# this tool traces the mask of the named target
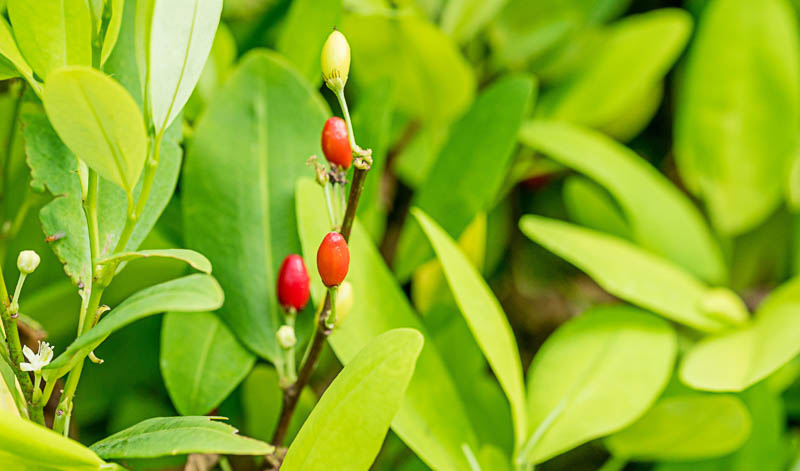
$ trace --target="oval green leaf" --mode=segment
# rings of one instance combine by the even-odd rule
[[[198,252],[186,249],[155,249],[151,250],[144,250],[133,252],[124,252],[101,258],[96,261],[100,264],[112,262],[127,262],[133,260],[152,257],[165,258],[169,258],[184,261],[193,268],[203,273],[210,274],[212,270],[212,266],[209,260],[205,256]]]
[[[571,220],[582,226],[610,234],[628,240],[632,238],[630,227],[619,206],[609,193],[592,181],[580,176],[570,176],[564,182],[562,193],[566,211]]]
[[[168,311],[188,312],[211,311],[218,309],[223,303],[224,295],[220,286],[212,276],[201,274],[195,274],[166,282],[141,290],[128,298],[104,317],[97,325],[79,337],[61,354],[43,370],[43,376],[49,380],[53,380],[67,373],[69,369],[80,361],[108,337],[112,333],[137,320],[156,314]]]
[[[28,81],[39,95],[41,92],[41,85],[33,76],[33,71],[31,67],[22,55],[18,47],[14,36],[8,23],[4,18],[0,18],[0,54]]]
[[[437,221],[452,237],[457,238],[479,211],[487,211],[495,204],[508,170],[517,140],[517,134],[533,98],[534,92],[534,80],[525,76],[510,76],[495,83],[482,92],[467,112],[452,128],[449,138],[424,182],[416,193],[413,204],[426,212]],[[415,222],[406,225],[401,235],[395,259],[397,263],[396,270],[401,281],[407,279],[416,268],[432,255],[419,226]]]
[[[546,341],[534,358],[528,374],[528,404],[532,434],[519,459],[531,463],[539,463],[588,441],[617,431],[631,424],[649,409],[666,385],[672,371],[677,350],[676,334],[667,322],[638,309],[625,306],[606,306],[593,309],[563,325]]]
[[[543,95],[536,111],[538,117],[569,121],[592,127],[602,126],[611,123],[637,104],[637,100],[663,78],[681,53],[689,37],[692,26],[691,16],[683,10],[667,8],[627,17],[611,26],[602,44],[591,58],[583,61],[582,66],[571,78],[563,81]]]
[[[0,411],[0,461],[6,469],[46,471],[107,471],[122,470],[118,466],[106,463],[93,452],[79,443],[54,432],[44,427],[5,411]]]
[[[147,81],[153,122],[157,133],[163,132],[179,114],[190,97],[199,79],[211,49],[220,18],[223,0],[153,0],[152,14],[149,32],[148,77]]]
[[[281,468],[285,471],[326,471],[332,469],[344,471],[368,471],[378,453],[394,416],[400,407],[424,343],[422,334],[412,329],[396,329],[385,333],[375,338],[354,357],[347,364],[327,389],[311,413],[290,447]]]
[[[511,406],[517,447],[519,446],[527,433],[527,415],[525,403],[525,392],[521,362],[515,338],[502,307],[491,290],[476,269],[449,235],[425,213],[416,208],[412,208],[412,213],[428,238],[440,262],[451,291],[474,337],[487,359],[504,390]]]
[[[743,328],[704,339],[693,346],[683,358],[680,368],[680,378],[686,384],[697,389],[713,391],[741,391],[773,373],[800,353],[800,318],[797,314],[800,307],[800,278],[795,278],[775,290],[762,304],[757,311],[753,322]]]
[[[45,86],[43,100],[48,117],[63,142],[82,160],[104,178],[115,183],[131,195],[141,173],[147,155],[147,139],[143,119],[137,104],[125,88],[107,75],[93,69],[78,66],[59,69],[49,76]]]
[[[800,54],[797,43],[798,31],[796,13],[788,1],[780,0],[751,1],[745,0],[713,0],[703,10],[696,37],[690,50],[679,96],[675,126],[675,155],[679,170],[688,187],[706,202],[714,226],[724,233],[737,234],[751,229],[765,220],[781,202],[787,178],[776,177],[788,174],[791,162],[797,155],[798,135],[797,130],[800,125]]]
[[[607,438],[606,444],[614,455],[626,459],[643,461],[684,460],[707,458],[725,455],[738,449],[749,436],[751,428],[750,413],[738,397],[727,395],[688,394],[663,398],[641,418],[628,427]]]
[[[729,326],[726,322],[706,314],[701,308],[703,300],[709,288],[677,266],[622,239],[600,232],[555,220],[527,214],[520,221],[520,228],[526,236],[573,264],[589,275],[602,287],[610,293],[632,303],[653,311],[675,321],[703,331],[719,331]]]
[[[443,471],[461,471],[469,467],[462,449],[463,444],[474,450],[479,449],[474,431],[451,375],[433,341],[426,341],[407,391],[405,400],[392,423],[392,429],[430,468]],[[411,328],[423,333],[426,339],[431,338],[364,228],[356,221],[350,241],[351,262],[348,277],[358,302],[354,304],[349,315],[335,330],[329,340],[336,355],[345,365],[370,341],[386,331],[399,328]],[[308,266],[315,255],[320,241],[330,230],[322,188],[312,180],[305,178],[298,182],[296,198],[299,231]],[[324,288],[316,270],[311,270],[313,299],[318,303],[323,302]]]
[[[20,49],[38,76],[46,80],[52,70],[70,65],[92,66],[92,17],[88,2],[83,0],[8,0],[8,13]]]
[[[197,126],[184,170],[182,202],[186,245],[208,256],[227,295],[227,302],[219,314],[249,349],[278,365],[285,357],[274,334],[284,321],[275,293],[276,274],[286,254],[299,252],[300,246],[295,229],[294,182],[310,171],[304,162],[312,155],[320,153],[320,131],[328,113],[316,92],[279,55],[259,50],[246,56],[224,87],[217,92]]]
[[[707,224],[698,210],[684,194],[652,166],[632,151],[598,132],[572,124],[553,121],[533,121],[525,124],[520,133],[520,138],[523,143],[559,162],[590,177],[608,190],[621,206],[631,227],[635,241],[644,248],[673,261],[709,283],[723,283],[726,277],[726,266],[720,249]]]
[[[93,444],[90,448],[101,457],[108,459],[154,458],[166,456],[184,455],[194,453],[240,455],[263,455],[271,453],[274,449],[271,445],[251,438],[240,436],[235,428],[219,421],[220,418],[201,416],[191,416],[189,417],[173,417],[155,418],[146,420]]]
[[[106,4],[106,8],[111,8],[111,14],[110,21],[107,27],[101,51],[101,66],[105,64],[113,51],[119,38],[120,33],[122,26],[123,16],[125,4],[124,5],[125,0],[112,0]]]
[[[238,385],[251,370],[255,362],[255,356],[242,347],[227,327],[215,314],[206,312],[194,313],[166,313],[162,326],[160,357],[160,366],[166,388],[177,411],[182,415],[202,415],[207,414],[219,405]],[[191,345],[187,344],[186,339],[192,339]]]

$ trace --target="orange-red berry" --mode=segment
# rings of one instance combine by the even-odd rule
[[[297,311],[301,311],[306,305],[309,299],[309,276],[302,257],[296,254],[290,254],[284,260],[280,268],[278,276],[277,287],[279,303],[286,309],[292,308]]]
[[[331,163],[347,169],[351,166],[353,158],[349,138],[347,126],[344,120],[338,117],[331,117],[326,122],[323,128],[322,137],[322,146],[323,152],[327,160]]]
[[[318,250],[317,257],[317,264],[319,273],[324,284],[329,287],[336,286],[343,282],[348,272],[350,257],[348,245],[343,236],[337,232],[330,232],[324,238]]]

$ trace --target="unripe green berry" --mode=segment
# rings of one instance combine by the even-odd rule
[[[329,88],[335,91],[343,89],[348,79],[350,64],[350,47],[344,35],[336,29],[329,36],[323,47],[321,55],[321,67],[324,80]]]
[[[26,250],[19,253],[17,261],[17,267],[21,274],[26,275],[30,274],[35,271],[38,266],[40,262],[40,258],[38,254],[34,251],[30,250]]]
[[[294,347],[297,341],[295,333],[294,328],[289,325],[282,325],[278,330],[276,334],[279,343],[282,348],[287,349]]]

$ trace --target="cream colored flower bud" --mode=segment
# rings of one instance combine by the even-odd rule
[[[335,91],[343,89],[348,79],[351,58],[350,53],[350,48],[346,38],[340,31],[334,30],[329,36],[323,47],[321,55],[321,67],[323,77],[328,87]]]
[[[281,347],[285,349],[289,349],[295,346],[297,340],[296,339],[294,328],[288,325],[284,325],[279,328],[276,334],[279,343]]]
[[[336,326],[340,325],[349,314],[353,306],[354,298],[352,284],[348,281],[344,281],[339,285],[336,297]]]
[[[27,250],[20,252],[17,262],[17,266],[20,273],[26,275],[30,274],[35,271],[38,266],[40,262],[40,258],[38,254],[34,251],[30,250]]]

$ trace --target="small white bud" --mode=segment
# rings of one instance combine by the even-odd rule
[[[296,337],[295,332],[293,327],[288,325],[284,325],[279,328],[276,334],[279,343],[281,347],[285,349],[289,349],[295,346],[296,342]]]
[[[344,35],[337,30],[334,30],[327,39],[323,47],[321,55],[321,67],[324,80],[329,88],[335,91],[343,89],[348,79],[350,64],[350,47]]]
[[[40,258],[38,254],[34,251],[30,250],[27,250],[20,252],[17,262],[17,266],[20,273],[26,275],[30,274],[35,271],[38,266],[40,262]]]

